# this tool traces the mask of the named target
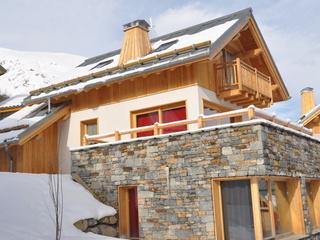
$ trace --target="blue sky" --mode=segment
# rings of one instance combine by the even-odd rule
[[[318,73],[320,69],[320,1],[314,0],[270,0],[266,1],[242,0],[156,0],[20,0],[0,0],[0,19],[1,23],[0,48],[6,48],[23,51],[61,52],[90,57],[120,48],[123,36],[122,25],[137,19],[146,19],[149,23],[151,18],[154,27],[151,32],[151,38],[199,23],[246,8],[251,7],[255,18],[284,81],[292,98],[288,101],[281,103],[276,103],[269,111],[275,112],[280,116],[295,121],[300,115],[300,90],[306,87],[313,87],[316,98],[316,103],[320,105],[320,77]]]

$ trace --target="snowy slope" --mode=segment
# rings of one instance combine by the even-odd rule
[[[54,209],[52,200],[49,191],[49,175],[45,174],[7,173],[2,172],[0,175],[0,194],[1,198],[0,211],[0,240],[44,240],[55,239],[55,226],[52,217],[54,217]],[[115,209],[99,202],[85,189],[80,185],[72,181],[70,175],[63,175],[62,179],[63,193],[63,211],[62,240],[106,240],[115,239],[94,234],[82,232],[74,227],[73,223],[81,219],[92,218],[100,219],[105,216],[110,216],[116,213]]]
[[[30,52],[18,51],[0,48],[0,65],[6,69],[8,72],[0,76],[0,94],[4,94],[11,96],[28,93],[33,90],[55,83],[56,78],[66,73],[80,64],[86,59],[84,57],[61,53]]]

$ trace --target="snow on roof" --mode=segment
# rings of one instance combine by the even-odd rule
[[[2,172],[0,175],[0,192],[1,196],[0,215],[0,238],[8,240],[23,240],[27,239],[40,240],[54,239],[55,233],[55,225],[53,221],[54,216],[54,208],[49,189],[49,175],[44,174],[8,173]],[[75,240],[94,240],[102,239],[109,240],[117,238],[106,237],[89,233],[85,233],[75,228],[73,224],[81,219],[94,218],[99,219],[106,216],[111,216],[116,214],[115,209],[109,206],[104,205],[94,198],[87,190],[77,183],[72,180],[70,175],[61,175],[63,200],[62,239]]]
[[[151,45],[153,50],[157,49],[162,44],[177,40],[177,42],[168,48],[161,51],[153,52],[142,58],[131,60],[123,66],[118,66],[120,50],[118,50],[89,59],[69,73],[58,80],[58,84],[53,85],[40,89],[31,92],[31,94],[25,101],[25,103],[31,103],[41,101],[48,97],[52,97],[80,91],[84,89],[123,79],[123,78],[140,74],[177,64],[204,57],[209,56],[212,50],[220,45],[227,36],[241,23],[251,14],[252,9],[245,9],[245,10],[216,19],[153,39]],[[103,62],[109,62],[106,66],[99,68],[95,67]],[[197,48],[193,47],[197,44],[201,44]],[[157,55],[162,57],[161,59]]]
[[[29,94],[19,94],[5,100],[1,102],[0,103],[0,110],[2,109],[6,109],[16,107],[24,106],[23,101],[28,95]]]
[[[311,117],[315,117],[314,114],[316,114],[319,110],[320,112],[320,104],[319,104],[309,111],[301,116],[296,122],[300,124],[302,124],[306,121]]]

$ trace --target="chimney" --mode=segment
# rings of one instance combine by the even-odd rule
[[[314,95],[313,88],[308,87],[301,90],[301,102],[302,107],[301,109],[303,115],[312,109],[316,106],[314,98]]]
[[[133,60],[139,58],[139,57],[143,57],[150,53],[152,49],[151,46],[148,34],[150,26],[145,20],[137,20],[124,25],[123,24],[125,34],[120,55],[119,64],[118,62],[119,65],[127,63],[129,60]]]

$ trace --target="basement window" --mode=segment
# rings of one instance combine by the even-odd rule
[[[175,41],[171,41],[166,43],[161,44],[158,48],[153,51],[154,52],[159,52],[167,49],[178,42],[178,40],[173,40]]]
[[[108,65],[113,62],[113,59],[105,61],[104,61],[98,64],[94,67],[89,70],[101,68]]]

